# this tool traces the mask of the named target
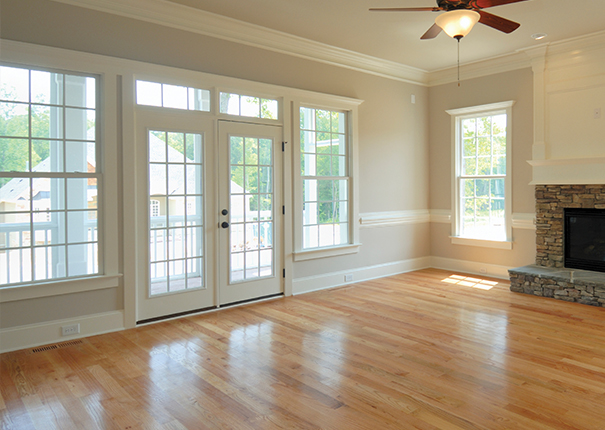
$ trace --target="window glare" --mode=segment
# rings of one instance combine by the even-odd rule
[[[137,81],[136,84],[137,100],[137,104],[161,107],[162,105],[162,88],[161,84],[157,83],[142,81]]]
[[[142,105],[187,110],[210,112],[210,92],[207,90],[195,88],[137,80],[136,83],[136,104]]]
[[[278,116],[279,105],[278,100],[268,99],[231,93],[220,92],[220,113],[239,116],[277,120]]]
[[[0,67],[0,99],[23,102],[29,102],[29,70],[25,69],[6,67]]]

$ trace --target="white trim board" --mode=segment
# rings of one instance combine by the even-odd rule
[[[114,311],[105,313],[52,321],[44,323],[21,326],[13,328],[9,328],[0,330],[0,353],[2,353],[34,347],[48,344],[62,342],[117,331],[124,329],[124,313],[121,311]],[[61,326],[80,324],[80,334],[69,336],[61,336]]]
[[[405,260],[343,271],[329,273],[301,278],[293,279],[293,295],[308,293],[340,286],[399,274],[422,269],[430,267],[430,257],[422,257],[420,258]],[[346,280],[346,275],[352,275],[352,280]]]
[[[361,227],[368,227],[392,225],[426,223],[430,222],[431,218],[429,211],[425,209],[424,210],[395,211],[367,213],[360,214],[360,221]]]

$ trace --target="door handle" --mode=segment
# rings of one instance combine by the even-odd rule
[[[229,223],[225,221],[221,223],[221,227],[225,229],[229,227]]]
[[[221,212],[221,214],[225,216],[229,214],[227,213],[229,213],[227,209],[223,209]]]

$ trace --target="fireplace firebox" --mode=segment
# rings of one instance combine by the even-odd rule
[[[566,208],[564,211],[564,266],[568,268],[573,268],[605,272],[605,210],[601,209],[590,209]]]

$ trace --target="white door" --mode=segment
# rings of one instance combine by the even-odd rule
[[[216,182],[206,180],[216,174],[214,167],[212,122],[200,119],[199,115],[187,113],[155,113],[143,112],[137,114],[138,193],[137,207],[146,212],[137,215],[142,224],[137,232],[140,261],[144,261],[138,274],[137,322],[141,322],[204,309],[216,306],[213,251],[216,228],[213,218],[209,223],[207,215],[214,201]]]
[[[282,245],[282,127],[223,121],[219,121],[219,286],[219,301],[221,305],[280,294],[283,290],[281,249]]]

